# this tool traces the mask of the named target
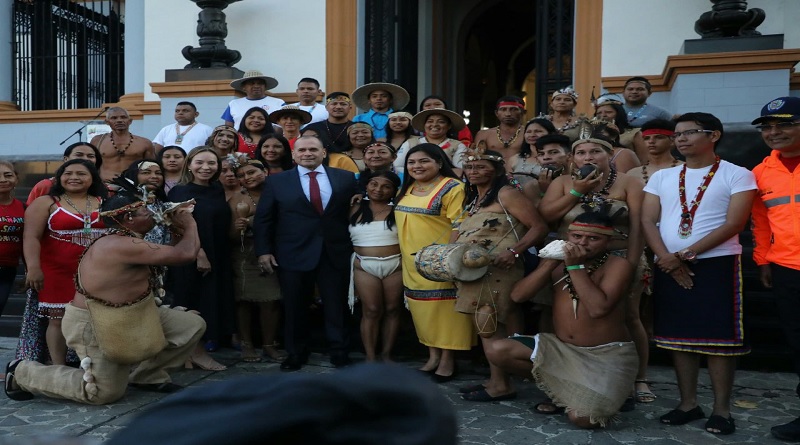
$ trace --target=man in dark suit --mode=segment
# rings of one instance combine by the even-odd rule
[[[261,268],[269,274],[277,270],[285,309],[285,343],[289,356],[281,365],[282,371],[297,371],[306,363],[308,355],[308,309],[316,283],[323,303],[326,335],[329,343],[331,364],[337,367],[350,363],[347,355],[348,337],[345,322],[347,315],[346,297],[349,284],[349,268],[352,249],[348,228],[348,221],[351,197],[356,193],[356,181],[353,173],[321,165],[326,153],[319,138],[304,135],[296,140],[292,155],[297,167],[267,178],[254,219],[255,251]]]

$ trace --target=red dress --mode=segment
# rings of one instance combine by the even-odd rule
[[[99,218],[99,214],[96,210],[90,214],[91,225],[88,233],[84,233],[84,222],[82,216],[71,213],[63,207],[59,201],[55,201],[57,208],[48,218],[47,228],[41,240],[40,259],[41,267],[44,277],[44,287],[38,292],[40,317],[53,318],[63,318],[65,305],[73,299],[75,292],[73,277],[78,267],[80,255],[93,239],[97,238],[105,232],[105,226]]]

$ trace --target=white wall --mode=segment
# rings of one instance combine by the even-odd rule
[[[711,2],[700,0],[605,0],[603,6],[602,76],[624,76],[660,74],[664,68],[667,56],[679,54],[684,40],[701,38],[694,30],[694,23],[702,13],[711,9]],[[757,28],[763,34],[784,34],[784,48],[800,48],[800,29],[797,25],[797,19],[800,15],[800,0],[749,0],[748,8],[758,7],[765,10],[767,16],[765,22]]]
[[[228,35],[225,42],[227,47],[242,52],[242,59],[234,66],[244,71],[255,69],[277,79],[280,83],[272,92],[294,92],[300,77],[312,77],[318,79],[325,90],[326,49],[325,44],[325,0],[248,0],[235,3],[224,10],[227,17]],[[181,54],[182,48],[188,45],[199,46],[196,30],[199,7],[187,0],[134,0],[145,1],[145,58],[143,91],[147,100],[158,100],[158,96],[150,92],[149,82],[164,82],[164,70],[169,69],[181,69],[188,63]]]

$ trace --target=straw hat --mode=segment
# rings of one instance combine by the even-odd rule
[[[270,119],[272,122],[277,124],[280,118],[287,115],[295,115],[299,117],[302,125],[308,123],[312,120],[312,115],[308,112],[296,106],[292,105],[286,105],[275,111],[269,114]]]
[[[376,83],[369,83],[357,88],[350,96],[357,107],[363,110],[368,110],[371,108],[369,102],[369,95],[376,90],[383,90],[389,92],[392,96],[392,109],[396,110],[400,110],[406,107],[410,100],[409,93],[403,88],[395,84],[378,82]]]
[[[424,125],[427,119],[431,115],[441,115],[446,117],[451,123],[451,130],[459,131],[465,127],[466,123],[463,117],[458,113],[442,108],[435,108],[433,109],[423,110],[415,115],[412,119],[411,123],[413,128],[420,132],[424,132]]]
[[[259,79],[263,80],[266,84],[265,90],[270,90],[274,88],[278,85],[278,81],[274,78],[265,75],[261,72],[257,70],[250,70],[244,73],[244,77],[233,81],[230,84],[231,87],[239,91],[243,91],[242,88],[242,84],[246,81],[255,79]]]

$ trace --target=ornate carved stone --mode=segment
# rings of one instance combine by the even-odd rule
[[[762,34],[755,29],[764,21],[766,16],[765,11],[759,8],[747,9],[747,1],[733,0],[710,0],[713,4],[711,11],[703,13],[695,23],[695,31],[703,38],[749,36],[757,36]]]
[[[183,56],[190,62],[184,68],[208,68],[231,67],[241,59],[241,55],[239,51],[228,49],[225,44],[225,37],[227,37],[227,26],[223,10],[231,4],[242,0],[190,0],[200,7],[201,11],[198,15],[197,35],[199,36],[199,48],[188,46],[184,47],[182,51]]]

